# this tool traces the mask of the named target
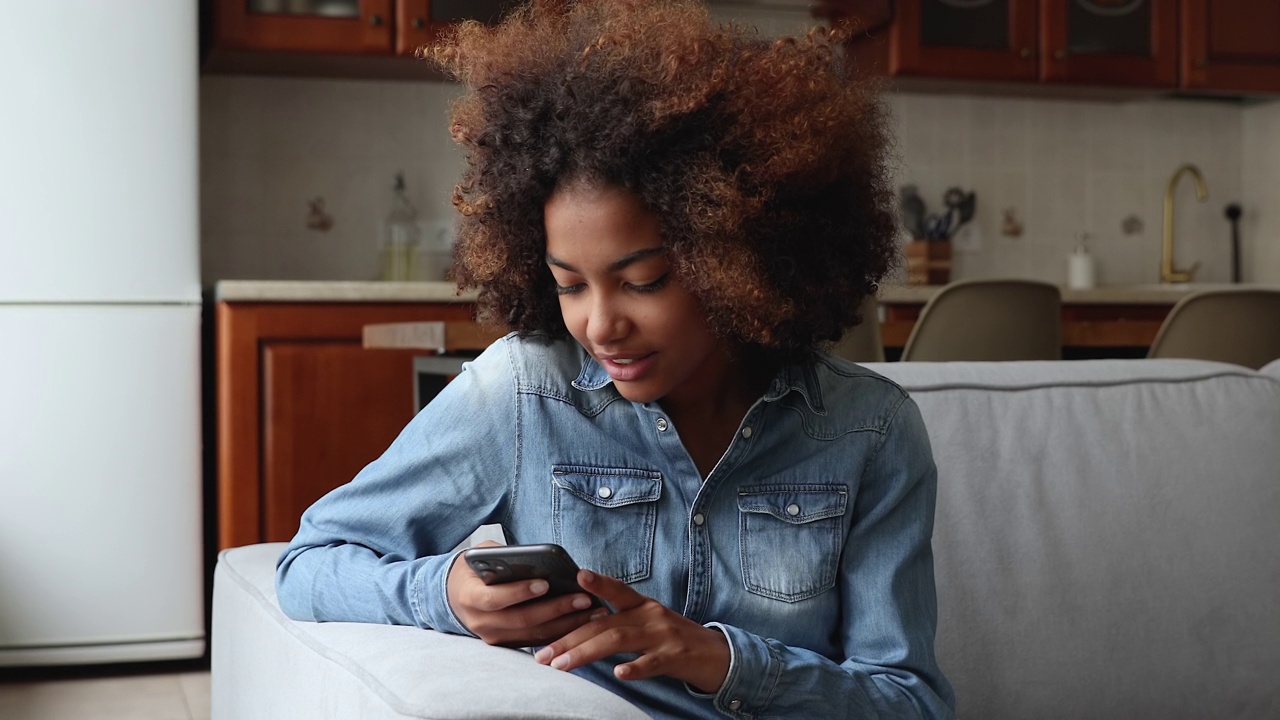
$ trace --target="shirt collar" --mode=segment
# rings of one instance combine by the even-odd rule
[[[802,396],[810,410],[818,415],[826,415],[821,390],[814,363],[808,362],[803,364],[782,366],[762,399],[767,402],[774,402],[794,391]],[[593,391],[598,390],[612,383],[607,371],[586,353],[580,374],[571,382],[574,388],[585,391]]]

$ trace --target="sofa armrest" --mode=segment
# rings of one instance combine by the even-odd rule
[[[283,614],[275,597],[274,566],[285,544],[276,543],[230,549],[221,553],[215,573],[212,644],[212,716],[217,720],[296,717],[321,718],[430,718],[434,720],[481,720],[563,718],[640,720],[648,716],[617,696],[578,677],[537,664],[526,652],[493,647],[478,640],[409,627],[352,623],[315,623],[294,621]]]

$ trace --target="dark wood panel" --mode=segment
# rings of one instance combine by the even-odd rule
[[[432,321],[464,321],[472,318],[472,305],[463,303],[222,303],[217,306],[216,351],[218,446],[217,450],[218,546],[224,548],[262,542],[268,510],[263,507],[264,469],[264,437],[289,431],[267,426],[262,384],[265,348],[306,342],[360,345],[364,325],[382,323]],[[411,403],[411,391],[406,389],[396,397]],[[405,369],[404,378],[411,388],[411,369]],[[389,351],[368,350],[372,357]]]
[[[1169,305],[1129,304],[1064,304],[1062,308],[1062,335],[1064,347],[1091,348],[1101,350],[1112,348],[1123,351],[1125,356],[1132,355],[1132,348],[1149,346],[1154,339],[1164,319],[1173,307]],[[923,307],[921,304],[889,304],[881,302],[886,314],[881,329],[882,339],[886,349],[899,349],[904,347]]]
[[[360,16],[355,18],[333,18],[302,15],[252,13],[245,0],[219,0],[215,6],[216,30],[215,44],[221,47],[300,52],[371,54],[391,55],[393,48],[393,29],[392,0],[359,0]]]
[[[1070,30],[1069,7],[1074,0],[1043,0],[1041,13],[1040,76],[1043,81],[1108,85],[1124,85],[1158,88],[1174,88],[1178,82],[1178,13],[1177,0],[1150,0],[1150,21],[1141,31],[1149,49],[1147,55],[1130,55],[1115,53],[1086,54],[1071,51],[1069,45]]]
[[[1280,93],[1280,3],[1243,0],[1182,0],[1182,33],[1181,84],[1184,88],[1210,90],[1231,93],[1247,92]]]
[[[263,346],[263,409],[264,425],[262,483],[263,511],[261,538],[265,543],[292,539],[303,511],[322,495],[347,482],[386,449],[413,415],[412,351],[367,352],[358,342],[273,340]]]

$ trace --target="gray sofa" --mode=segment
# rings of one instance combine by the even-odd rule
[[[900,363],[869,366],[906,386],[923,410],[939,468],[939,498],[934,542],[940,613],[939,656],[959,698],[960,716],[978,720],[1279,718],[1280,710],[1280,361],[1258,372],[1216,363],[1167,360],[1006,363]],[[228,550],[220,558],[215,578],[212,647],[213,719],[286,718],[619,718],[645,717],[610,693],[571,676],[537,665],[524,653],[414,628],[293,622],[281,615],[273,590],[274,563],[282,545],[260,545]]]

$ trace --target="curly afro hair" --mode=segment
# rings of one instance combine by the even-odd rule
[[[750,28],[714,25],[702,4],[693,0],[534,0],[494,27],[467,22],[428,52],[432,59],[470,89],[453,107],[451,134],[464,150],[467,166],[452,201],[461,214],[453,273],[460,290],[478,289],[478,318],[524,332],[566,333],[551,274],[545,263],[544,204],[555,190],[576,183],[615,186],[636,194],[656,217],[677,278],[700,302],[715,333],[779,357],[798,358],[836,340],[858,321],[861,300],[897,262],[895,199],[890,181],[888,119],[878,81],[854,78],[836,32],[815,27],[806,37],[766,41]]]

